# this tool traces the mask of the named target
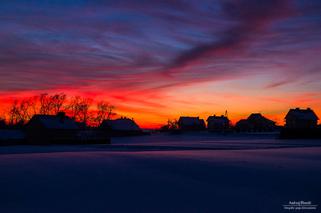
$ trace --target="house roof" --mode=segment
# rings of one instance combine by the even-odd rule
[[[229,122],[229,120],[226,116],[222,115],[220,116],[212,115],[214,116],[209,116],[207,119],[208,122],[213,121],[228,122]]]
[[[240,126],[251,125],[249,121],[246,119],[243,119],[239,120],[237,123],[236,121],[236,126]]]
[[[252,121],[258,121],[271,123],[275,123],[275,122],[269,119],[268,119],[265,117],[260,113],[253,113],[246,119],[251,122]]]
[[[249,115],[248,119],[259,119],[266,118],[260,113],[253,113]]]
[[[102,124],[100,125],[103,127],[108,127],[112,129],[112,130],[123,131],[139,131],[141,130],[139,126],[136,124],[134,120],[127,118],[119,118],[121,119],[109,120],[104,120]]]
[[[297,109],[290,109],[285,118],[286,119],[288,119],[290,117],[296,118],[302,120],[317,120],[319,119],[313,110],[309,108],[305,109],[295,108]]]
[[[178,122],[185,125],[197,125],[202,124],[200,123],[205,121],[203,119],[199,119],[199,117],[192,117],[182,116],[180,117]]]
[[[28,124],[31,125],[35,122],[39,122],[44,128],[51,129],[78,129],[78,126],[76,122],[72,119],[66,116],[60,117],[62,116],[50,115],[43,115],[37,114],[39,115],[34,115],[31,119]]]

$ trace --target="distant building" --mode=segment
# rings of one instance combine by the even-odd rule
[[[62,112],[60,112],[56,115],[45,115],[37,114],[33,116],[30,120],[27,125],[28,128],[37,129],[78,129],[78,124],[74,120],[67,116]]]
[[[178,123],[179,129],[184,130],[204,130],[205,128],[205,124],[204,120],[199,118],[200,117],[189,117],[181,116],[178,121]]]
[[[316,128],[317,126],[318,119],[319,119],[312,109],[309,108],[305,109],[296,108],[294,109],[290,109],[285,118],[286,122],[285,127],[288,128]]]
[[[246,119],[242,119],[238,121],[235,125],[235,129],[238,131],[244,132],[245,130],[245,132],[249,131],[253,131],[254,128],[252,124]]]
[[[222,115],[220,116],[212,115],[214,116],[209,116],[207,119],[207,126],[208,130],[213,131],[224,131],[229,129],[230,125],[230,121],[227,117],[227,116]]]
[[[104,120],[100,126],[100,128],[104,129],[111,132],[122,134],[141,134],[142,132],[141,128],[137,125],[133,119],[125,118],[118,118],[120,119],[110,120]]]
[[[7,125],[4,119],[0,119],[0,129],[3,129],[7,128]]]
[[[246,119],[251,123],[252,123],[254,127],[254,131],[272,131],[276,129],[276,127],[275,122],[271,120],[266,118],[259,113],[253,113]]]
[[[61,142],[66,143],[71,143],[77,139],[77,130],[79,129],[77,123],[72,119],[67,116],[62,112],[60,112],[56,115],[42,115],[40,114],[34,115],[26,125],[28,140],[33,143],[57,143]]]
[[[237,130],[242,131],[246,131],[261,132],[272,131],[276,130],[277,126],[276,126],[274,121],[271,120],[266,118],[259,113],[253,113],[246,119],[241,119],[241,120],[237,122],[235,126]]]

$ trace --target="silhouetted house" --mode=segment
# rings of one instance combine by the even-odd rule
[[[242,119],[238,121],[235,125],[235,129],[238,131],[244,132],[245,131],[252,131],[254,128],[252,124],[246,119]]]
[[[266,118],[259,113],[253,113],[246,119],[242,119],[236,123],[235,128],[239,131],[259,132],[274,131],[277,129],[277,126],[276,126],[274,121],[271,120]]]
[[[7,126],[6,123],[4,119],[0,119],[0,129],[4,129],[8,127]]]
[[[266,118],[259,113],[252,113],[247,119],[248,121],[254,125],[254,130],[259,131],[271,131],[276,129],[276,127],[275,122],[271,120]]]
[[[60,112],[56,115],[43,115],[39,114],[32,117],[26,126],[27,132],[27,138],[30,143],[38,143],[42,144],[53,143],[74,143],[77,139],[77,132],[79,128],[76,122],[72,119],[67,116],[62,112]]]
[[[309,108],[305,109],[295,108],[297,109],[290,109],[285,118],[286,122],[285,127],[288,128],[306,129],[307,128],[316,128],[317,126],[318,119],[319,119],[312,109]]]
[[[187,117],[181,116],[178,121],[178,123],[179,129],[184,130],[204,130],[205,128],[205,123],[203,119],[199,119],[199,117]]]
[[[88,127],[86,123],[87,122],[76,122],[77,125],[79,129],[86,129]]]
[[[230,125],[230,121],[227,117],[227,116],[222,115],[220,116],[212,115],[214,116],[209,116],[207,119],[207,126],[208,130],[213,131],[225,131],[229,129]]]
[[[100,128],[101,128],[109,132],[114,133],[118,135],[134,135],[141,134],[143,133],[141,129],[135,122],[133,119],[125,118],[118,118],[120,119],[110,120],[104,120],[100,126]]]

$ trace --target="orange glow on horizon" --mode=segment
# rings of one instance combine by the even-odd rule
[[[75,90],[66,92],[67,96],[81,95],[85,97],[93,98],[96,101],[105,100],[115,106],[116,118],[123,116],[134,119],[142,128],[147,128],[156,129],[167,123],[167,119],[177,119],[181,116],[198,116],[206,120],[208,116],[215,114],[219,115],[223,114],[227,110],[229,119],[233,125],[239,120],[246,118],[252,113],[259,113],[268,118],[275,121],[279,125],[283,125],[285,115],[290,108],[300,107],[303,108],[311,107],[317,115],[321,115],[321,109],[318,100],[311,101],[312,99],[305,100],[311,104],[304,103],[303,97],[308,97],[303,95],[294,98],[290,101],[286,101],[276,98],[272,99],[268,97],[257,100],[247,96],[243,96],[223,94],[224,95],[214,94],[215,100],[211,101],[211,94],[195,95],[189,100],[184,94],[180,94],[178,98],[169,94],[157,94],[153,96],[149,94],[129,92],[125,95],[121,96],[116,92],[113,94],[107,94],[90,92],[84,93]],[[2,94],[0,101],[1,102],[0,113],[5,114],[9,106],[15,98],[20,99],[40,95],[39,91],[30,91],[26,92],[22,92],[17,95],[9,94]],[[53,91],[49,91],[48,94],[52,94],[62,92],[62,90],[57,90]],[[222,102],[224,99],[224,105],[218,105],[217,102]],[[226,109],[225,104],[230,107]]]

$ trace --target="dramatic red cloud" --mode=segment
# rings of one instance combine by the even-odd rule
[[[321,4],[317,1],[302,1],[276,0],[266,1],[244,0],[228,0],[176,1],[133,1],[68,1],[42,2],[9,1],[1,3],[0,12],[0,111],[5,111],[9,103],[15,98],[20,98],[45,93],[65,92],[69,95],[80,95],[98,100],[105,100],[116,106],[117,115],[133,117],[144,127],[154,127],[166,122],[168,118],[173,119],[183,115],[198,115],[204,118],[214,113],[221,114],[227,110],[233,122],[253,112],[260,112],[282,124],[285,113],[292,107],[311,107],[321,116],[320,108],[321,76],[321,44],[320,40]]]

